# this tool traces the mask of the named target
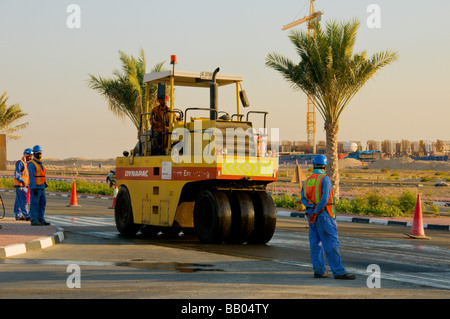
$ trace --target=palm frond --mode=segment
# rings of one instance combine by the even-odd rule
[[[142,47],[137,58],[122,51],[119,51],[119,58],[121,62],[121,69],[113,71],[113,77],[109,78],[97,77],[89,73],[88,86],[96,91],[108,101],[109,110],[118,117],[123,118],[128,117],[138,129],[139,128],[140,114],[144,112],[145,91],[145,85],[143,82],[144,75],[146,71],[146,57]],[[151,94],[156,91],[156,85],[151,85],[150,92],[151,104],[156,104],[156,95]],[[164,62],[160,62],[151,70],[161,70]]]
[[[369,80],[382,68],[398,60],[398,53],[391,51],[386,51],[375,54],[368,59],[365,51],[358,53],[353,53],[360,23],[356,18],[349,21],[338,22],[333,20],[327,22],[324,29],[318,24],[312,24],[316,36],[313,38],[303,31],[294,30],[289,33],[289,38],[300,58],[300,62],[296,64],[289,59],[278,53],[267,54],[266,65],[279,72],[288,83],[295,89],[300,89],[313,99],[320,113],[326,122],[336,122],[345,108],[356,94],[364,85]]]
[[[6,134],[8,139],[16,139],[21,137],[19,136],[10,134],[25,128],[28,126],[28,123],[16,124],[17,121],[29,114],[23,112],[19,104],[14,104],[9,106],[5,103],[8,101],[7,92],[4,92],[0,97],[0,133]]]

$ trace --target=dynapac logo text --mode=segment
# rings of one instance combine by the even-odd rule
[[[138,171],[125,171],[125,177],[148,177],[148,170],[140,170]]]

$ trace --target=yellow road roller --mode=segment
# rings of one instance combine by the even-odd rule
[[[145,74],[144,80],[148,94],[151,84],[158,86],[158,98],[167,97],[170,104],[164,112],[162,132],[155,132],[155,112],[150,111],[147,93],[146,110],[141,116],[137,143],[135,147],[116,159],[116,184],[118,189],[114,211],[117,230],[124,236],[133,236],[140,232],[147,235],[194,232],[200,242],[209,244],[230,243],[244,243],[265,244],[272,238],[276,225],[276,211],[272,197],[266,192],[267,184],[277,180],[278,168],[278,153],[268,148],[266,120],[268,112],[250,111],[242,115],[239,108],[249,106],[245,91],[241,90],[243,76],[221,75],[219,67],[213,72],[184,72],[176,70],[174,66],[172,70]],[[204,107],[175,108],[174,88],[178,86],[197,88],[209,88],[210,106]],[[231,114],[218,110],[218,88],[229,85],[236,86],[236,114]],[[258,117],[265,127],[256,129],[250,120]]]

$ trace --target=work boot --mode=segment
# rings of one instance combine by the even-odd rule
[[[315,273],[314,274],[314,278],[328,278],[328,273],[325,273],[322,275]]]
[[[356,279],[356,275],[347,273],[333,277],[336,279],[352,280]]]

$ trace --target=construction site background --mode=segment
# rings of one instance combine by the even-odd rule
[[[391,157],[398,156],[425,157],[420,160],[427,160],[426,156],[433,160],[448,160],[448,157],[450,149],[450,141],[445,141],[437,139],[435,142],[422,140],[416,141],[403,140],[399,141],[386,140],[382,141],[368,140],[364,147],[360,141],[354,141],[338,142],[338,153],[341,154],[346,155],[350,152],[344,148],[345,144],[351,143],[355,143],[357,147],[355,151],[374,151],[381,152],[385,156]],[[283,140],[280,144],[280,155],[307,154],[308,145],[306,141],[293,141]],[[326,145],[326,141],[319,141],[316,145],[316,154],[325,154]]]

